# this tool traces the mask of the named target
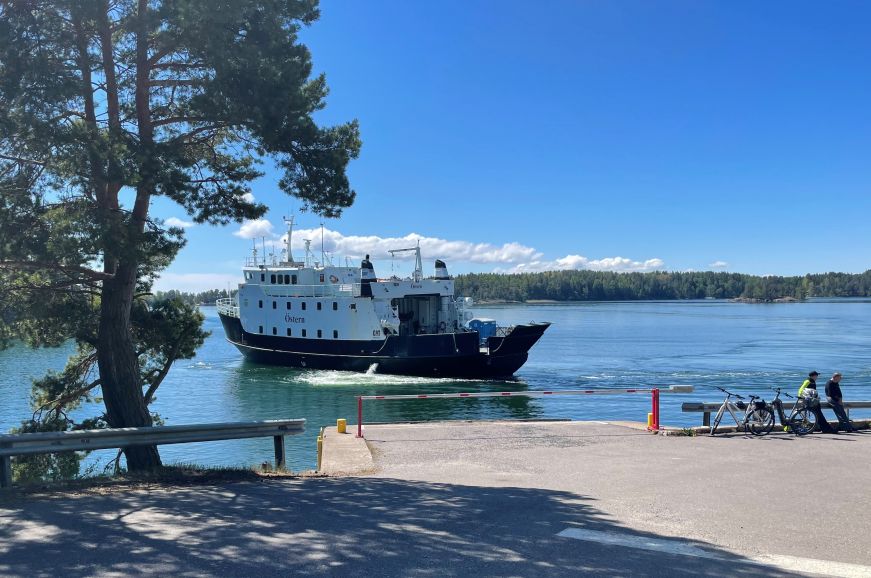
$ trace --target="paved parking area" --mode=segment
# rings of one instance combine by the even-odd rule
[[[367,427],[376,470],[366,476],[284,479],[188,486],[84,491],[70,495],[0,497],[0,576],[123,576],[152,574],[178,576],[577,576],[724,576],[869,575],[868,491],[871,434],[800,439],[782,436],[765,439],[660,437],[612,425],[575,423],[448,424]]]
[[[784,557],[856,564],[862,568],[843,568],[841,574],[871,575],[871,433],[827,435],[817,434],[801,438],[779,433],[760,438],[741,434],[711,437],[655,436],[643,431],[600,422],[504,423],[453,423],[370,426],[365,433],[380,477],[479,486],[536,488],[570,493],[589,501],[618,527],[674,538],[685,538],[716,546],[734,554],[753,558]],[[792,567],[819,568],[797,562]]]

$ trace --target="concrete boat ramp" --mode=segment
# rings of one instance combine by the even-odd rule
[[[0,498],[0,576],[166,575],[509,576],[631,575],[636,576],[795,576],[800,575],[871,576],[871,507],[868,484],[871,479],[871,434],[747,437],[738,434],[714,438],[653,435],[639,428],[603,422],[453,422],[365,427],[365,440],[326,430],[322,468],[334,475],[179,487],[151,487],[40,496],[16,495]]]

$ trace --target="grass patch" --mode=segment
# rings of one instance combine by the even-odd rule
[[[43,495],[81,493],[89,492],[104,493],[127,490],[145,489],[159,487],[170,487],[248,482],[260,482],[277,478],[289,479],[316,476],[310,472],[294,472],[286,470],[274,471],[269,464],[263,464],[257,469],[242,467],[216,466],[205,466],[194,464],[172,464],[152,472],[132,473],[126,472],[116,475],[100,475],[69,480],[33,482],[25,484],[17,484],[9,491],[0,491],[0,501],[13,495]]]
[[[685,427],[678,429],[670,429],[667,434],[668,436],[689,437],[697,437],[698,433],[695,428],[689,427]]]

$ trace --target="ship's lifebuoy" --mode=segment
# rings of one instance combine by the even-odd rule
[[[444,332],[446,328],[446,323],[443,321],[439,323],[439,330],[442,332]]]

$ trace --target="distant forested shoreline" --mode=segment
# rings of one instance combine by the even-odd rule
[[[511,301],[524,302],[532,300],[571,301],[612,301],[700,299],[708,298],[771,301],[784,298],[803,299],[810,297],[871,297],[871,269],[861,274],[830,273],[788,277],[776,276],[760,276],[721,272],[670,272],[624,273],[581,270],[513,274],[477,273],[459,275],[455,278],[456,294],[469,297],[479,301]]]
[[[837,273],[812,274],[788,277],[778,276],[758,276],[736,273],[714,272],[670,272],[624,273],[580,270],[513,274],[485,273],[462,274],[455,277],[455,294],[481,301],[507,301],[522,302],[542,300],[555,301],[613,301],[702,299],[707,298],[770,301],[786,298],[802,300],[811,297],[871,297],[871,270],[859,274]],[[215,289],[197,293],[190,293],[174,290],[156,293],[154,299],[177,298],[191,304],[214,304],[216,299],[227,296],[226,290]]]
[[[170,299],[178,299],[190,305],[215,305],[217,299],[229,297],[226,289],[214,289],[201,292],[185,292],[176,290],[164,291],[158,291],[153,295],[152,300],[159,301]],[[235,296],[237,290],[233,290],[231,295]]]

